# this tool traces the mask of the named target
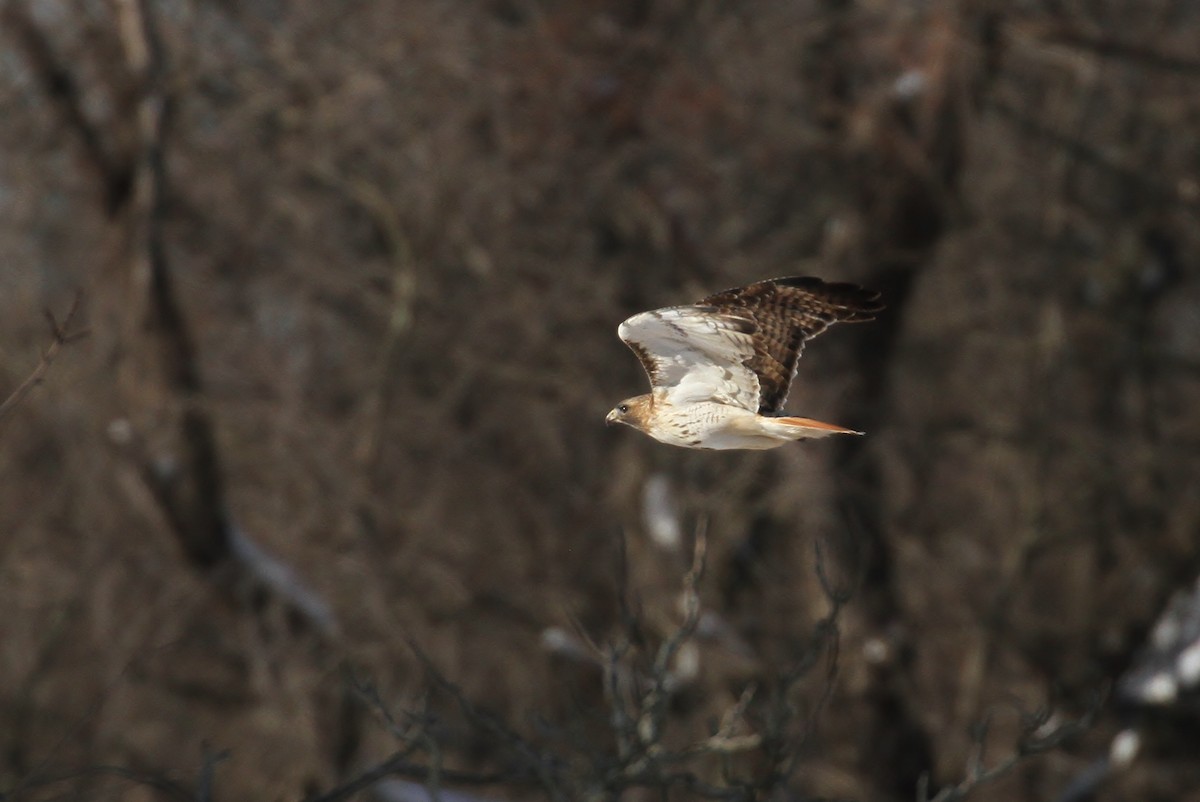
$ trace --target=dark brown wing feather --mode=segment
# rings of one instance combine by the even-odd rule
[[[879,293],[848,283],[828,283],[816,277],[786,277],[767,280],[720,292],[703,299],[698,303],[752,318],[757,325],[755,355],[749,365],[759,378],[761,393],[759,414],[772,415],[782,412],[805,342],[835,323],[869,321],[884,308]]]

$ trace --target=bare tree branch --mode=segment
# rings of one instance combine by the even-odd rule
[[[202,765],[197,784],[195,802],[213,802],[214,797],[213,790],[216,766],[230,755],[228,750],[212,751],[205,745]]]
[[[173,100],[168,88],[166,56],[152,4],[144,0],[111,0],[129,70],[141,91],[136,110],[137,155],[134,166],[133,192],[126,210],[130,252],[130,270],[143,314],[144,327],[136,335],[158,380],[178,402],[171,423],[172,452],[166,460],[142,452],[138,457],[143,477],[192,565],[213,572],[236,586],[244,580],[282,602],[300,624],[326,635],[336,630],[336,621],[327,604],[302,584],[289,567],[257,546],[230,517],[226,501],[226,484],[212,416],[201,400],[205,392],[194,341],[178,297],[168,257],[164,229],[170,190],[165,160]]]
[[[436,687],[446,693],[453,700],[469,722],[494,739],[496,743],[510,750],[519,759],[518,776],[527,775],[536,777],[544,788],[552,792],[565,786],[560,776],[561,766],[559,760],[551,754],[543,751],[514,730],[496,716],[480,708],[470,701],[459,687],[448,679],[418,645],[410,640],[409,645]],[[555,799],[564,797],[552,795]]]
[[[105,208],[110,215],[126,203],[132,188],[132,167],[122,162],[106,146],[100,129],[89,117],[84,108],[83,94],[74,75],[65,62],[60,59],[49,39],[34,20],[21,0],[9,0],[0,4],[0,30],[7,30],[11,32],[47,96],[58,111],[69,129],[77,133],[86,163],[99,175],[105,198]]]
[[[702,518],[696,530],[692,565],[684,579],[684,621],[664,642],[658,650],[653,667],[653,685],[641,703],[641,713],[638,718],[637,733],[644,746],[659,742],[661,736],[671,689],[672,666],[681,647],[693,637],[699,619],[700,607],[698,587],[704,573],[707,551],[706,523]]]
[[[1101,149],[1061,131],[1031,115],[1018,103],[992,96],[988,105],[995,113],[1008,120],[1027,135],[1044,141],[1061,149],[1075,159],[1119,178],[1140,189],[1158,201],[1188,208],[1200,207],[1200,200],[1192,196],[1177,182],[1167,181],[1163,175],[1149,174],[1139,167],[1121,164],[1106,154]]]
[[[51,328],[51,342],[42,353],[38,364],[29,376],[19,385],[10,394],[0,405],[0,422],[2,422],[33,389],[42,383],[51,365],[63,347],[84,337],[88,334],[87,330],[72,330],[75,319],[81,307],[82,293],[77,292],[65,318],[60,323],[49,310],[43,311]]]
[[[1001,778],[1028,757],[1052,751],[1069,739],[1077,737],[1089,729],[1101,708],[1103,697],[1098,694],[1087,710],[1077,719],[1057,722],[1048,708],[1039,710],[1030,715],[1022,714],[1022,734],[1009,754],[991,766],[986,765],[985,756],[991,714],[985,715],[975,729],[974,746],[968,757],[964,779],[956,784],[944,787],[934,796],[929,797],[929,777],[927,773],[920,778],[917,797],[918,802],[958,802],[965,799],[975,788]]]
[[[9,793],[0,793],[0,799],[5,802],[23,799],[25,792],[40,788],[45,788],[62,783],[72,782],[84,777],[107,776],[112,777],[152,789],[157,792],[160,797],[188,802],[197,802],[197,797],[193,790],[186,787],[159,774],[139,771],[119,766],[99,765],[77,770],[39,776],[22,780],[20,785]]]
[[[403,777],[427,783],[434,777],[435,770],[429,766],[413,762],[406,751],[402,751],[384,761],[364,771],[358,776],[344,784],[322,794],[307,798],[305,802],[336,802],[347,799],[389,777]],[[460,785],[476,786],[497,785],[512,785],[521,779],[510,772],[480,773],[461,771],[439,767],[436,771],[442,781]]]
[[[1200,60],[1163,52],[1138,43],[1123,41],[1112,37],[1098,36],[1071,29],[1062,28],[1048,33],[1043,40],[1047,42],[1087,50],[1101,57],[1128,61],[1147,68],[1193,76],[1200,76]]]

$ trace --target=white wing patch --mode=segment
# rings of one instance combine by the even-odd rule
[[[682,405],[711,400],[757,412],[760,400],[759,378],[745,364],[755,354],[754,339],[756,324],[750,318],[720,313],[716,308],[707,306],[678,306],[641,313],[626,320],[618,328],[618,336],[633,349],[645,367],[655,393],[662,393],[671,404]]]

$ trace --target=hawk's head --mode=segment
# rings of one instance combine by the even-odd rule
[[[625,424],[642,431],[647,431],[652,410],[652,398],[648,393],[624,400],[611,410],[606,417],[606,424],[611,425],[617,423]]]

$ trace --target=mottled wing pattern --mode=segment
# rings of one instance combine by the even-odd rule
[[[707,305],[664,308],[635,315],[619,325],[618,334],[640,359],[656,392],[662,392],[674,404],[682,405],[712,400],[756,411],[760,403],[759,380],[749,364],[756,356],[756,323],[747,316]]]
[[[767,280],[717,293],[699,301],[702,305],[714,307],[723,314],[751,318],[756,325],[754,353],[747,366],[757,375],[760,388],[758,412],[767,416],[782,412],[805,342],[835,323],[867,321],[883,309],[878,293],[847,283],[828,283],[813,277],[786,277]]]

